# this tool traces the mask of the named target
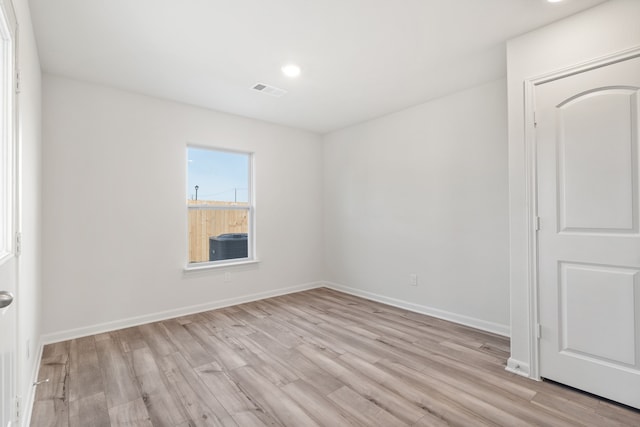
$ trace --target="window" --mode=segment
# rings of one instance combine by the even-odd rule
[[[253,259],[253,233],[252,178],[252,154],[193,147],[187,147],[188,166],[187,193],[189,266],[213,266],[245,261]]]

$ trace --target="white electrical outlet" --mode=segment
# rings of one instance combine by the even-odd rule
[[[231,282],[231,273],[229,272],[225,272],[224,275],[224,282]]]
[[[409,285],[412,286],[417,286],[417,274],[409,274]]]

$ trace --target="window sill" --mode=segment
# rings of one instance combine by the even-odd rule
[[[193,265],[188,265],[182,270],[186,273],[202,271],[238,266],[254,264],[260,263],[260,259],[250,259],[252,260],[231,261],[223,263],[210,264],[208,263],[200,263]]]

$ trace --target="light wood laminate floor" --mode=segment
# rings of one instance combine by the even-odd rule
[[[506,372],[504,366],[509,354],[509,339],[326,289],[317,289],[45,346],[39,377],[51,381],[38,387],[31,426],[44,426],[327,426],[507,426],[640,426],[640,413],[555,384],[528,380]]]

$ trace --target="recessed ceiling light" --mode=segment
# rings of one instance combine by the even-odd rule
[[[294,64],[287,64],[281,68],[282,72],[287,76],[293,78],[297,77],[300,75],[301,71],[300,67]]]
[[[558,3],[562,1],[563,0],[547,0],[547,2],[552,3]]]

